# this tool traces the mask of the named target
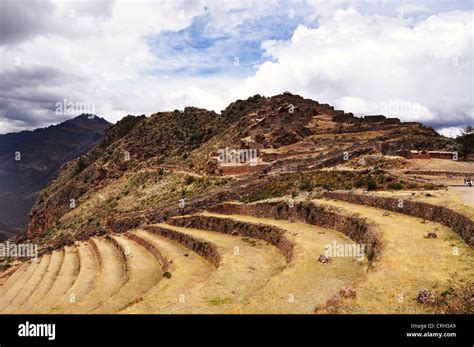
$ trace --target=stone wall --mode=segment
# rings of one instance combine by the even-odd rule
[[[327,192],[322,195],[327,198],[339,200],[357,204],[365,205],[405,214],[439,223],[452,229],[461,236],[461,237],[469,246],[474,247],[474,221],[463,215],[448,208],[417,201],[409,200],[404,200],[402,209],[399,206],[399,198],[393,198],[353,194],[341,192]]]
[[[386,117],[382,115],[367,115],[362,118],[362,121],[366,123],[377,123],[384,122],[386,119]]]
[[[374,151],[374,147],[351,148],[353,147],[342,150],[338,150],[324,155],[311,158],[293,158],[283,161],[278,161],[262,171],[264,173],[278,172],[283,173],[283,172],[317,170],[328,167],[332,167],[347,161],[344,156],[344,152],[348,153],[350,159],[366,154],[370,153]]]
[[[232,235],[237,235],[264,240],[277,247],[285,257],[288,263],[292,260],[294,246],[292,242],[285,237],[285,230],[272,226],[260,224],[241,222],[228,218],[222,218],[196,215],[187,217],[173,218],[168,221],[170,224],[183,227],[193,228],[214,231]]]
[[[235,214],[250,215],[258,217],[275,219],[280,220],[298,220],[309,224],[316,225],[321,227],[334,229],[343,233],[355,241],[365,245],[368,260],[373,261],[377,259],[381,249],[381,244],[377,234],[365,219],[354,216],[346,215],[330,207],[319,206],[312,203],[303,202],[297,203],[292,207],[285,201],[276,202],[247,204],[222,204],[209,209],[212,212],[224,214]]]
[[[422,175],[443,176],[450,176],[467,177],[469,176],[474,178],[474,172],[470,172],[452,171],[434,171],[414,170],[408,170],[403,172],[405,173],[403,174],[410,175]]]
[[[169,262],[167,258],[152,244],[146,240],[132,233],[126,233],[125,236],[131,240],[139,244],[148,250],[158,261],[162,266],[162,271],[164,272],[168,271],[169,266]]]
[[[242,175],[254,173],[259,171],[267,167],[269,165],[267,164],[260,164],[252,165],[248,164],[240,165],[236,164],[238,165],[223,165],[219,167],[223,175]]]
[[[125,251],[119,242],[109,235],[107,235],[109,234],[105,235],[105,239],[116,249],[119,255],[121,261],[122,269],[124,277],[124,282],[126,282],[130,279],[127,259],[127,255],[126,255]]]
[[[202,240],[190,235],[186,234],[170,229],[160,227],[156,226],[147,226],[142,228],[143,229],[149,231],[158,235],[175,241],[194,252],[200,255],[207,260],[217,268],[220,264],[221,260],[221,256],[218,251],[216,246],[213,243]]]
[[[99,269],[101,269],[103,265],[103,261],[101,255],[100,257],[100,252],[97,246],[97,245],[93,239],[90,239],[87,241],[93,253],[97,260]]]

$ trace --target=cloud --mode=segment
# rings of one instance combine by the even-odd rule
[[[7,70],[0,72],[0,91],[4,91],[13,90],[19,88],[35,87],[46,82],[54,81],[54,83],[58,83],[61,78],[65,78],[70,76],[66,76],[57,68],[49,66],[35,66],[31,67],[28,67],[24,69],[19,69],[21,68]]]
[[[71,73],[65,72],[58,68],[50,66],[34,66],[23,67],[19,66],[8,70],[0,71],[0,117],[4,117],[3,126],[9,131],[26,128],[33,128],[53,122],[54,123],[68,119],[67,115],[58,115],[55,111],[55,103],[67,95],[71,95],[71,92],[66,91],[74,85],[83,87],[89,81],[81,76]]]
[[[261,17],[276,2],[252,1],[243,2],[195,1],[182,1],[114,2],[108,1],[93,5],[89,2],[55,2],[47,3],[49,13],[38,11],[38,21],[48,20],[49,29],[27,37],[13,45],[5,45],[0,48],[2,63],[0,67],[0,79],[5,82],[4,90],[0,91],[0,132],[15,131],[64,120],[65,116],[54,114],[54,104],[63,100],[93,104],[96,112],[114,122],[127,114],[149,114],[157,111],[193,105],[221,110],[227,105],[229,86],[240,82],[228,72],[228,67],[235,71],[234,57],[241,53],[242,65],[254,58],[253,47],[259,48],[256,54],[260,54],[260,39],[254,37],[250,40],[254,46],[239,43],[236,39],[240,32],[239,26],[246,21]],[[206,37],[212,47],[208,50],[190,49],[191,45],[196,44],[199,35]],[[174,39],[184,47],[181,53],[170,49]],[[221,73],[215,76],[207,76],[203,71],[210,70],[215,66]],[[166,46],[160,47],[153,44],[157,37],[163,38]],[[225,43],[216,42],[216,37],[229,36]],[[193,34],[193,23],[197,23],[199,31]],[[18,7],[16,11],[23,11],[24,7]],[[188,40],[183,40],[183,35],[188,35]],[[228,15],[229,21],[222,18]]]
[[[460,135],[463,128],[459,127],[446,127],[448,128],[444,128],[438,129],[438,133],[444,136],[448,137],[455,138]]]
[[[462,2],[431,3],[408,7],[406,2],[362,1],[241,1],[187,0],[134,2],[105,0],[101,1],[33,1],[26,7],[23,2],[1,1],[2,33],[0,40],[0,133],[28,129],[61,121],[71,116],[55,113],[55,104],[64,100],[92,104],[97,114],[113,122],[128,114],[146,114],[193,105],[219,111],[236,99],[256,94],[272,95],[287,90],[361,114],[387,113],[405,120],[424,121],[439,128],[458,127],[473,121],[472,63],[473,59],[472,6]],[[6,12],[19,20],[4,20]]]
[[[428,10],[425,4],[404,4],[400,6],[397,9],[398,12],[400,17],[403,17],[409,15],[421,13],[428,12]]]
[[[11,0],[2,0],[0,3],[0,45],[13,44],[45,32],[49,31],[48,14],[53,8],[52,3],[46,3],[40,0],[32,0],[27,2]]]
[[[333,16],[320,18],[320,25],[313,29],[301,24],[295,31],[290,41],[268,41],[263,43],[266,54],[275,60],[261,65],[257,72],[233,91],[239,95],[256,92],[270,94],[290,90],[349,111],[355,110],[359,113],[386,113],[390,116],[397,116],[405,120],[423,121],[436,127],[460,125],[474,121],[473,108],[473,44],[472,11],[457,11],[438,14],[416,22],[405,18],[361,14],[353,8],[336,10]]]

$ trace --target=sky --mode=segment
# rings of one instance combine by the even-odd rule
[[[296,0],[200,0],[130,1],[103,0],[89,1],[0,0],[0,134],[32,129],[58,123],[84,112],[97,114],[114,123],[129,114],[140,115],[195,106],[220,111],[233,101],[257,94],[269,96],[289,91],[358,115],[379,114],[430,125],[444,135],[455,136],[461,127],[474,124],[474,27],[473,1],[402,1],[380,0],[346,1]]]

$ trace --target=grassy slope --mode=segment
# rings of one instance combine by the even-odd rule
[[[404,215],[391,212],[388,216],[380,209],[337,201],[318,199],[314,202],[343,208],[366,217],[377,225],[381,233],[383,245],[383,250],[381,258],[376,265],[375,271],[371,272],[357,287],[358,295],[354,302],[347,301],[347,311],[355,313],[373,313],[426,312],[430,309],[415,302],[419,290],[424,288],[435,291],[443,291],[454,281],[465,284],[474,277],[474,270],[471,266],[474,262],[474,251],[467,246],[454,231],[439,224]],[[438,235],[438,239],[427,239],[423,236],[435,229]],[[460,255],[453,255],[453,246],[458,246]],[[405,299],[399,304],[398,299],[401,293]]]

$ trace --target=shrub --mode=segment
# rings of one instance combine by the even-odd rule
[[[377,188],[377,184],[375,180],[371,178],[370,177],[367,181],[367,190],[376,190]]]
[[[87,164],[84,158],[82,157],[80,157],[76,164],[75,173],[76,175],[82,172],[87,166]]]
[[[388,186],[387,185],[388,189],[397,190],[403,189],[403,185],[401,183],[397,182],[391,182]]]
[[[306,181],[304,182],[299,185],[299,189],[302,191],[311,191],[312,189],[312,184],[308,181]]]
[[[185,184],[188,185],[192,184],[195,180],[195,177],[193,176],[188,176],[186,179]]]

